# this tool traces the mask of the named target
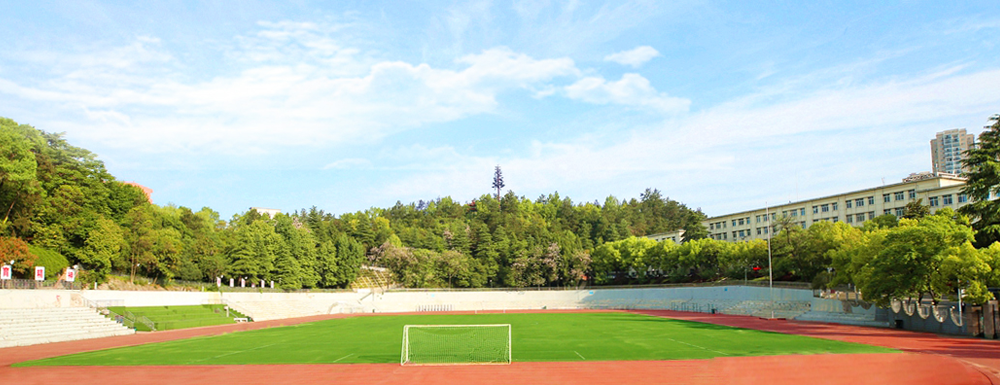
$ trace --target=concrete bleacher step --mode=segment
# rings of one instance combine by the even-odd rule
[[[95,309],[79,307],[81,308],[41,308],[19,309],[0,309],[0,347],[22,346],[45,343],[133,334],[134,330],[128,328],[98,313]]]

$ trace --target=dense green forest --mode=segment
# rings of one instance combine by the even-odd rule
[[[556,193],[530,200],[511,192],[496,196],[487,192],[472,202],[457,202],[448,197],[336,215],[314,207],[272,217],[251,210],[224,220],[213,209],[152,205],[138,188],[117,182],[92,152],[68,144],[61,134],[52,134],[0,117],[0,261],[15,260],[15,273],[26,278],[34,265],[44,265],[51,273],[78,263],[84,282],[102,282],[112,274],[149,277],[163,283],[179,280],[213,282],[217,276],[273,280],[284,289],[341,288],[354,281],[363,265],[388,268],[398,283],[408,287],[526,287],[699,282],[732,279],[758,279],[768,276],[768,244],[761,240],[734,244],[705,238],[704,215],[650,188],[628,201],[609,196],[604,202],[575,202]],[[844,223],[818,222],[805,229],[778,219],[770,247],[775,280],[812,282],[816,288],[842,284],[855,284],[869,300],[884,304],[892,298],[923,297],[936,300],[952,298],[959,287],[964,288],[970,301],[981,302],[992,297],[986,288],[1000,286],[1000,246],[987,236],[999,234],[1000,210],[954,212],[946,208],[931,215],[926,206],[910,206],[902,219],[887,214],[856,228]],[[987,205],[990,191],[1000,191],[1000,177],[995,172],[982,178],[970,178],[971,207]],[[642,236],[684,228],[684,243],[657,242]],[[1000,170],[996,155],[988,153],[969,163],[974,170]],[[1000,150],[1000,123],[993,117],[995,144],[983,143],[976,151]]]
[[[646,190],[639,199],[621,200],[609,196],[604,203],[576,203],[555,193],[532,201],[509,192],[498,199],[487,193],[472,202],[459,203],[449,197],[337,215],[313,207],[271,218],[250,210],[225,221],[212,209],[151,205],[139,189],[116,181],[92,152],[68,144],[61,134],[48,133],[4,118],[0,122],[0,202],[5,212],[0,227],[2,260],[16,260],[15,273],[25,277],[32,266],[44,260],[49,271],[55,273],[72,264],[80,264],[82,280],[103,282],[109,274],[141,275],[160,280],[175,279],[213,281],[219,276],[274,280],[287,289],[348,286],[363,265],[389,266],[404,285],[426,287],[541,286],[575,284],[588,273],[590,250],[606,242],[683,228],[691,238],[704,237],[703,214],[665,197],[658,190]]]

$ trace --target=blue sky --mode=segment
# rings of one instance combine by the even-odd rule
[[[97,153],[116,177],[151,187],[155,203],[214,208],[226,217],[255,205],[290,211],[313,206],[338,214],[448,196],[466,202],[490,191],[493,167],[501,165],[508,190],[532,199],[555,191],[579,201],[637,197],[647,186],[711,215],[874,186],[931,168],[929,141],[937,131],[961,127],[978,134],[1000,105],[1000,3],[825,1],[763,5],[751,2],[558,2],[554,1],[410,2],[96,2],[80,1],[0,2],[0,114],[50,132],[64,132],[71,142]]]

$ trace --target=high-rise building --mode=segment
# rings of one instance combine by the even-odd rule
[[[975,134],[967,134],[965,129],[952,129],[936,133],[936,138],[930,141],[931,145],[933,172],[937,173],[941,172],[955,174],[959,174],[966,170],[963,169],[961,161],[965,158],[965,152],[975,145]]]

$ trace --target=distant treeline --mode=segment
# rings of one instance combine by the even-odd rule
[[[14,261],[17,276],[27,278],[33,265],[45,265],[51,275],[74,263],[82,268],[80,276],[85,282],[102,282],[111,274],[140,275],[165,283],[175,279],[212,282],[218,277],[272,280],[283,289],[346,287],[356,279],[362,266],[388,267],[397,282],[409,287],[525,287],[692,282],[765,278],[768,274],[769,245],[763,240],[736,243],[707,239],[703,214],[648,188],[634,199],[579,203],[555,193],[532,200],[508,192],[498,199],[489,193],[465,204],[447,197],[335,215],[314,207],[272,217],[251,210],[223,221],[215,210],[152,205],[138,188],[117,182],[91,152],[70,145],[60,136],[0,118],[0,262]],[[1000,286],[1000,214],[1000,201],[983,199],[1000,178],[977,177],[974,170],[969,182],[972,201],[960,214],[946,208],[933,214],[918,202],[908,205],[903,219],[886,214],[857,227],[842,223],[817,222],[802,230],[791,218],[777,218],[770,250],[774,279],[812,282],[816,288],[853,283],[867,299],[885,305],[892,298],[952,299],[961,288],[970,302],[982,302],[992,297],[987,288]],[[1000,118],[976,151],[989,152],[972,166],[976,170],[1000,170]],[[657,242],[642,236],[684,229],[684,243]],[[979,219],[971,225],[967,214]]]
[[[706,233],[701,223],[706,215],[667,198],[656,189],[648,189],[637,199],[621,200],[610,196],[603,202],[576,203],[555,193],[532,200],[508,192],[498,200],[488,193],[469,203],[456,202],[449,197],[337,215],[315,208],[269,217],[252,210],[223,221],[215,210],[152,205],[138,188],[117,182],[93,153],[69,144],[60,134],[49,133],[0,117],[0,204],[3,215],[0,225],[0,260],[15,260],[15,274],[26,278],[32,266],[44,263],[51,275],[74,263],[80,266],[82,280],[103,282],[109,274],[141,275],[164,281],[172,279],[214,281],[218,276],[273,280],[285,288],[345,287],[355,279],[362,265],[388,266],[401,284],[416,287],[546,286],[576,284],[590,276],[590,252],[598,245],[631,237],[683,229],[689,239],[703,238]]]

